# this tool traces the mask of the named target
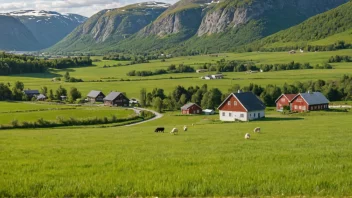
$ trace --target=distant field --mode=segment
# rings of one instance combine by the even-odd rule
[[[10,124],[13,120],[17,120],[21,122],[25,121],[30,122],[36,121],[41,118],[47,121],[56,121],[57,117],[61,117],[65,119],[68,119],[72,117],[77,119],[84,118],[92,118],[96,117],[101,118],[106,117],[110,118],[114,115],[118,118],[126,118],[135,114],[132,110],[119,109],[115,108],[95,107],[76,107],[60,105],[46,105],[31,103],[12,103],[0,102],[0,124],[5,125]],[[13,112],[17,110],[19,112]]]
[[[31,74],[11,76],[0,76],[1,82],[8,82],[12,83],[18,80],[25,83],[26,88],[37,89],[44,85],[53,90],[57,89],[60,84],[68,89],[73,86],[76,87],[85,95],[92,89],[96,89],[101,90],[107,93],[113,90],[119,91],[127,93],[128,97],[139,97],[139,92],[142,87],[147,88],[149,91],[156,87],[165,89],[166,94],[177,85],[190,86],[200,86],[206,83],[210,87],[216,87],[226,91],[233,84],[239,84],[244,86],[250,83],[256,83],[264,86],[268,84],[275,84],[280,86],[285,83],[292,83],[296,81],[303,81],[320,79],[329,80],[337,79],[346,74],[352,73],[352,63],[346,63],[332,64],[336,68],[332,70],[307,70],[283,71],[253,74],[237,73],[234,72],[226,73],[226,79],[222,80],[206,81],[199,78],[205,74],[188,73],[186,74],[169,74],[145,77],[129,77],[125,74],[132,70],[140,71],[145,70],[165,69],[172,64],[185,64],[190,65],[196,68],[205,63],[213,63],[221,59],[232,60],[244,60],[253,61],[258,64],[288,63],[292,61],[303,63],[310,62],[312,65],[325,63],[331,56],[340,55],[352,55],[352,50],[340,50],[342,51],[307,53],[300,53],[292,55],[286,52],[270,53],[257,52],[236,54],[232,53],[219,54],[219,57],[204,56],[182,57],[167,59],[166,62],[156,61],[149,63],[126,66],[103,68],[104,65],[117,65],[120,61],[103,61],[93,63],[97,66],[82,68],[75,68],[55,71],[50,74]],[[56,76],[62,76],[68,70],[71,76],[87,81],[108,80],[105,78],[112,78],[117,82],[93,82],[75,83],[51,82],[51,79]],[[142,80],[140,81],[118,81],[121,79]]]
[[[352,195],[352,171],[350,129],[351,113],[316,112],[305,115],[284,116],[270,110],[266,121],[221,124],[218,120],[218,116],[175,116],[179,113],[167,113],[163,119],[138,126],[98,129],[58,129],[20,130],[0,131],[0,196],[9,197],[81,197],[152,196],[165,197],[234,196],[329,196],[340,197]],[[153,132],[156,126],[166,126],[167,133],[174,127],[180,128],[184,125],[189,125],[189,131],[175,136],[168,133],[157,134]],[[262,134],[253,134],[252,130],[259,125],[262,129]],[[252,140],[244,140],[244,133],[252,133]]]

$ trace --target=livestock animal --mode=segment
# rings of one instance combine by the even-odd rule
[[[254,133],[260,133],[261,130],[260,127],[257,127],[254,129]]]
[[[183,130],[186,131],[187,131],[187,126],[184,126]]]
[[[245,139],[250,139],[250,134],[248,133],[245,134]]]
[[[178,134],[178,129],[177,128],[173,128],[171,132],[169,132],[174,134],[174,135]]]
[[[160,132],[164,133],[165,129],[164,127],[159,127],[155,129],[156,134],[157,133]]]

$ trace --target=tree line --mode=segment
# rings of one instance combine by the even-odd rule
[[[140,105],[143,107],[153,107],[160,112],[164,110],[179,110],[184,105],[190,102],[196,103],[204,109],[216,109],[230,93],[235,93],[239,90],[246,92],[252,92],[256,95],[268,106],[275,106],[276,99],[282,94],[293,94],[304,93],[308,91],[319,92],[323,93],[330,101],[343,101],[352,100],[352,76],[344,75],[340,80],[332,81],[326,81],[322,80],[302,82],[298,81],[292,84],[285,83],[284,85],[280,87],[269,83],[267,86],[263,87],[259,85],[251,83],[247,86],[241,87],[240,85],[236,84],[232,86],[225,92],[223,92],[217,88],[208,88],[207,84],[202,85],[201,87],[197,86],[191,86],[187,88],[182,86],[178,86],[167,95],[165,94],[164,90],[160,88],[156,88],[149,92],[144,88],[140,90]]]
[[[68,58],[48,59],[40,59],[33,56],[8,54],[4,52],[0,52],[0,75],[7,75],[27,73],[42,73],[47,72],[48,68],[53,68],[60,69],[72,67],[91,66],[93,61],[88,57],[72,57]]]
[[[30,98],[25,94],[24,93],[25,87],[23,82],[18,81],[17,80],[12,87],[10,83],[4,84],[6,83],[0,83],[0,101],[5,101],[9,100],[18,101],[27,101],[36,100],[36,98]],[[56,90],[49,89],[45,86],[42,87],[39,91],[39,92],[47,97],[47,101],[57,101],[61,100],[61,96],[66,96],[69,102],[73,103],[74,102],[75,102],[82,97],[81,93],[77,88],[73,87],[71,87],[69,91],[60,85]]]
[[[173,64],[166,69],[167,70],[163,69],[159,69],[152,71],[139,71],[133,70],[127,73],[126,75],[129,76],[149,76],[165,74],[170,73],[190,73],[195,72],[194,68],[188,65],[179,64],[178,66],[177,66]]]

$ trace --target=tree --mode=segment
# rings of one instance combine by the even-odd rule
[[[81,98],[81,94],[78,90],[78,89],[74,87],[73,86],[70,90],[68,97],[70,102],[73,102],[78,99]]]
[[[157,97],[153,99],[153,106],[159,113],[162,112],[163,104],[163,102],[161,98],[159,97]]]
[[[24,89],[24,83],[19,81],[16,81],[14,87],[16,89],[20,91],[23,91]]]
[[[46,86],[43,86],[41,89],[41,94],[46,95],[47,95],[48,89]]]
[[[56,90],[55,99],[60,100],[61,98],[61,96],[67,96],[67,90],[60,85],[58,89]]]
[[[68,71],[67,70],[64,76],[64,78],[66,82],[70,80],[70,75]]]
[[[148,93],[147,96],[146,102],[146,106],[151,106],[153,102],[153,97],[151,93]]]
[[[147,92],[145,88],[142,88],[140,91],[140,103],[141,107],[145,107],[147,103]]]
[[[214,109],[220,105],[222,101],[222,94],[220,90],[216,88],[214,88],[205,93],[201,102],[201,106],[204,108],[209,109]]]
[[[0,83],[0,100],[10,100],[11,98],[12,93],[8,85],[3,84],[5,83]]]
[[[185,105],[187,103],[187,99],[186,94],[182,94],[179,101],[180,105]]]
[[[55,99],[54,98],[53,90],[51,89],[50,89],[48,98],[51,100]]]
[[[16,82],[15,82],[12,92],[12,96],[13,100],[29,100],[25,97],[24,96],[24,92],[23,94],[24,86],[23,82],[18,81]]]

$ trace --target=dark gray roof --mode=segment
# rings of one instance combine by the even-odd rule
[[[253,111],[261,110],[265,110],[266,106],[265,105],[254,93],[250,92],[244,92],[242,93],[234,93],[234,94],[236,97],[247,110],[248,112]]]
[[[95,98],[99,96],[102,92],[100,91],[92,90],[92,91],[88,93],[87,97]]]
[[[181,107],[181,110],[186,110],[190,108],[191,106],[195,105],[199,107],[200,106],[194,103],[189,103]]]
[[[40,94],[38,90],[24,90],[23,92],[26,94]]]
[[[244,92],[242,93],[233,93],[227,97],[224,101],[219,107],[218,109],[224,105],[228,100],[231,96],[235,96],[248,112],[255,111],[265,110],[266,106],[265,105],[254,93],[250,92]]]
[[[302,93],[300,94],[302,97],[308,104],[309,105],[325,104],[329,103],[329,101],[322,93],[318,92],[312,92],[310,93]]]
[[[108,94],[104,99],[105,100],[112,101],[116,99],[120,94],[123,94],[120,92],[112,92]]]

